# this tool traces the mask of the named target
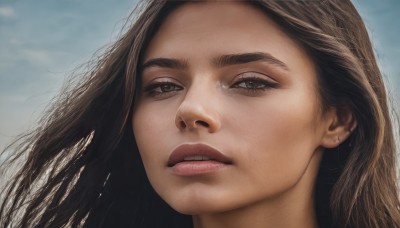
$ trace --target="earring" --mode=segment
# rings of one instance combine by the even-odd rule
[[[337,138],[338,143],[342,142],[341,141],[339,135]]]

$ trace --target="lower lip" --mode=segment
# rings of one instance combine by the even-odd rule
[[[180,162],[176,164],[171,168],[173,173],[180,176],[194,176],[198,175],[211,174],[219,171],[227,166],[227,164],[216,161],[183,161],[185,162]]]

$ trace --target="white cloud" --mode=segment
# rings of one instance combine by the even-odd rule
[[[43,50],[39,49],[27,48],[20,46],[13,46],[9,45],[8,47],[4,47],[0,46],[0,49],[4,48],[4,52],[0,52],[0,74],[4,72],[7,69],[16,69],[22,67],[18,64],[24,63],[22,64],[29,64],[29,66],[25,66],[25,70],[29,71],[30,67],[40,67],[40,68],[52,66],[54,63],[52,56],[50,52],[44,49]],[[13,53],[11,55],[6,53]]]
[[[49,52],[47,52],[43,50],[25,49],[21,49],[20,52],[21,56],[19,57],[26,60],[32,64],[37,65],[46,65],[50,64],[51,59],[48,53]]]
[[[13,8],[5,6],[0,6],[0,17],[13,17],[15,14],[15,12]]]

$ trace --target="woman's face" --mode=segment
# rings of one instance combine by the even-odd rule
[[[149,179],[156,192],[177,211],[189,214],[221,212],[265,203],[310,200],[314,181],[321,156],[321,142],[327,123],[321,115],[317,89],[316,73],[312,62],[303,49],[283,32],[273,21],[257,8],[240,2],[203,2],[185,4],[169,14],[151,41],[144,55],[141,92],[136,104],[132,122],[136,141]]]

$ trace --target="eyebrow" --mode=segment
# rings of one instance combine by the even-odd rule
[[[146,69],[144,68],[157,67],[165,68],[182,69],[186,69],[188,68],[188,64],[186,60],[181,59],[165,58],[156,58],[146,61],[142,66],[142,70]]]
[[[223,55],[218,57],[213,60],[213,64],[218,67],[223,67],[231,65],[243,64],[252,62],[261,61],[276,65],[281,68],[289,72],[289,68],[285,63],[269,54],[269,53],[258,52],[254,52],[252,53],[245,53],[235,54]]]
[[[253,52],[251,53],[245,53],[222,55],[217,57],[212,60],[213,65],[220,68],[225,66],[243,64],[260,61],[267,62],[275,65],[289,72],[289,67],[285,63],[268,53],[258,52]],[[164,58],[160,57],[162,58],[157,58],[151,59],[145,62],[142,66],[142,70],[152,67],[156,67],[178,69],[188,69],[189,65],[187,61],[183,59],[168,58]]]

